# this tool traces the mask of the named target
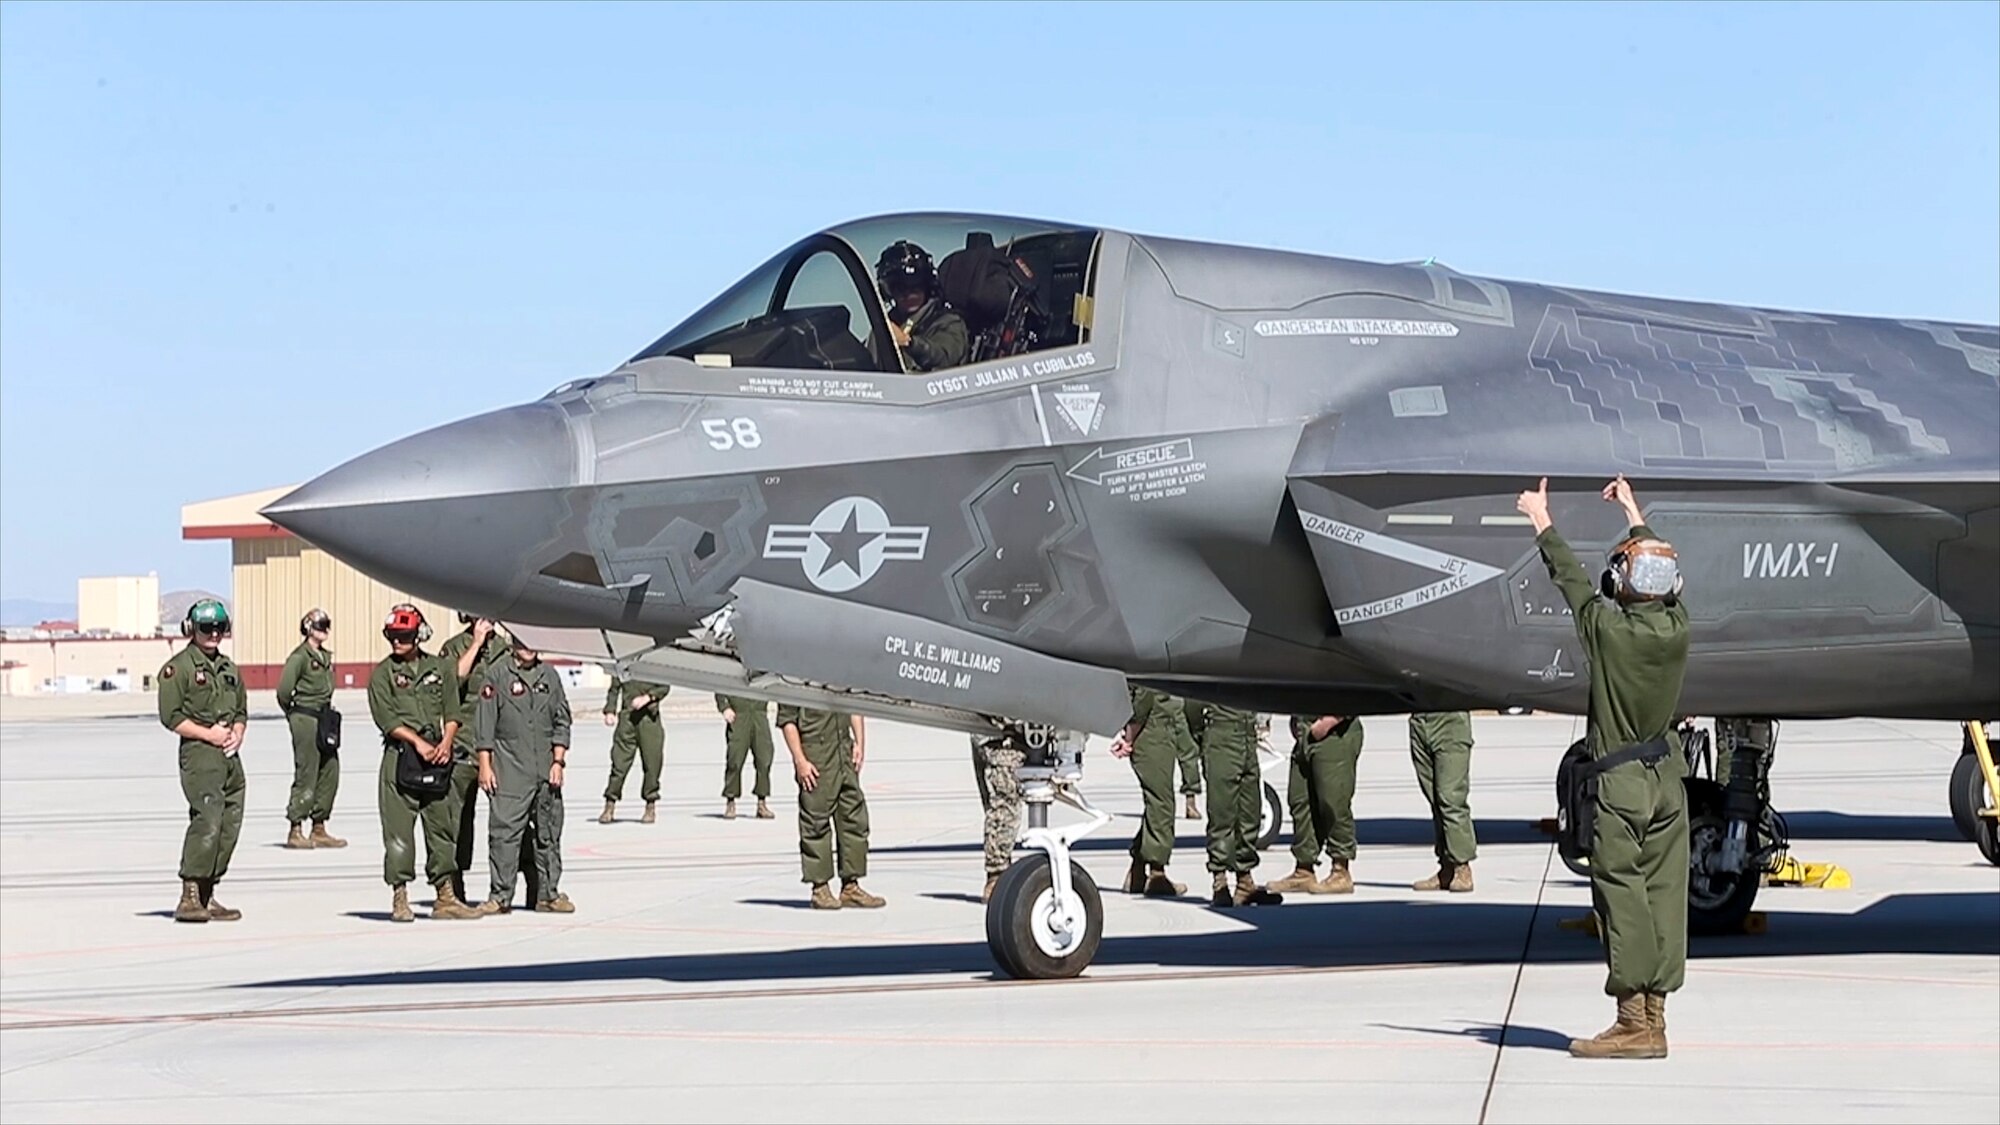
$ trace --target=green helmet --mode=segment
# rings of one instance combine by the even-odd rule
[[[190,607],[183,622],[184,635],[193,635],[197,628],[226,635],[231,631],[231,623],[227,607],[220,601],[212,598],[199,600]]]

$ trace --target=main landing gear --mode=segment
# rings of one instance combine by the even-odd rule
[[[1086,870],[1070,858],[1074,843],[1112,818],[1088,802],[1078,787],[1086,738],[1080,733],[1016,724],[999,735],[1024,753],[1018,775],[1028,823],[1017,845],[1024,853],[999,877],[986,909],[988,948],[1004,973],[1017,979],[1057,979],[1077,976],[1093,961],[1101,941],[1104,913],[1100,892]],[[1059,801],[1089,815],[1089,821],[1059,829],[1049,827],[1049,808]]]
[[[1964,749],[1952,773],[1950,798],[1953,817],[1963,833],[1973,840],[1989,863],[2000,866],[2000,807],[2000,770],[1996,770],[1995,749],[1982,722],[1966,722],[1965,727]]]

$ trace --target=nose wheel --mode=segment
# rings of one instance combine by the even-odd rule
[[[999,878],[985,910],[988,949],[1004,974],[1017,979],[1060,979],[1078,976],[1093,961],[1101,941],[1104,917],[1101,895],[1090,875],[1070,857],[1073,843],[1110,820],[1110,816],[1091,805],[1078,788],[1084,739],[1080,734],[1031,730],[1006,736],[1023,741],[1023,764],[1017,772],[1028,824],[1016,846],[1025,852]],[[1049,807],[1059,801],[1089,815],[1088,821],[1058,829],[1049,827]]]

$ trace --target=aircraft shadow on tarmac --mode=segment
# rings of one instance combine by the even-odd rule
[[[1229,917],[1252,925],[1249,931],[1106,936],[1094,963],[1098,968],[1243,969],[1512,964],[1523,958],[1535,963],[1598,962],[1602,957],[1597,940],[1556,926],[1575,909],[1463,901],[1335,901],[1289,898],[1281,906],[1228,911]],[[886,978],[996,972],[984,940],[917,944],[841,944],[791,949],[476,966],[272,980],[239,985],[248,988],[537,984],[648,979],[684,983]],[[1976,893],[1891,895],[1851,914],[1771,911],[1766,934],[1693,939],[1690,958],[1834,956],[1869,953],[2000,956],[2000,895]],[[1196,900],[1183,899],[1190,911],[1212,909]],[[1125,903],[1111,900],[1107,909],[1114,913]],[[508,924],[487,919],[486,928]]]
[[[1917,841],[1966,843],[1949,816],[1850,814],[1826,810],[1781,811],[1791,840]],[[1360,846],[1432,846],[1434,829],[1428,817],[1357,818],[1356,833]],[[1549,844],[1552,836],[1528,821],[1517,819],[1475,820],[1476,837],[1481,844]],[[870,847],[871,854],[919,855],[972,853],[983,849],[978,840],[952,843]],[[1072,850],[1085,853],[1128,850],[1131,837],[1114,832],[1077,841]],[[1201,821],[1176,820],[1175,850],[1200,851],[1206,844],[1201,829],[1188,830]],[[1292,842],[1287,829],[1265,854],[1282,852]]]

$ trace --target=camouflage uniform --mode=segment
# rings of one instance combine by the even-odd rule
[[[983,843],[984,863],[989,895],[992,883],[1012,862],[1012,850],[1020,835],[1022,803],[1017,772],[1024,760],[1023,752],[1007,743],[996,741],[990,743],[972,735],[971,742],[973,767],[983,810]]]

